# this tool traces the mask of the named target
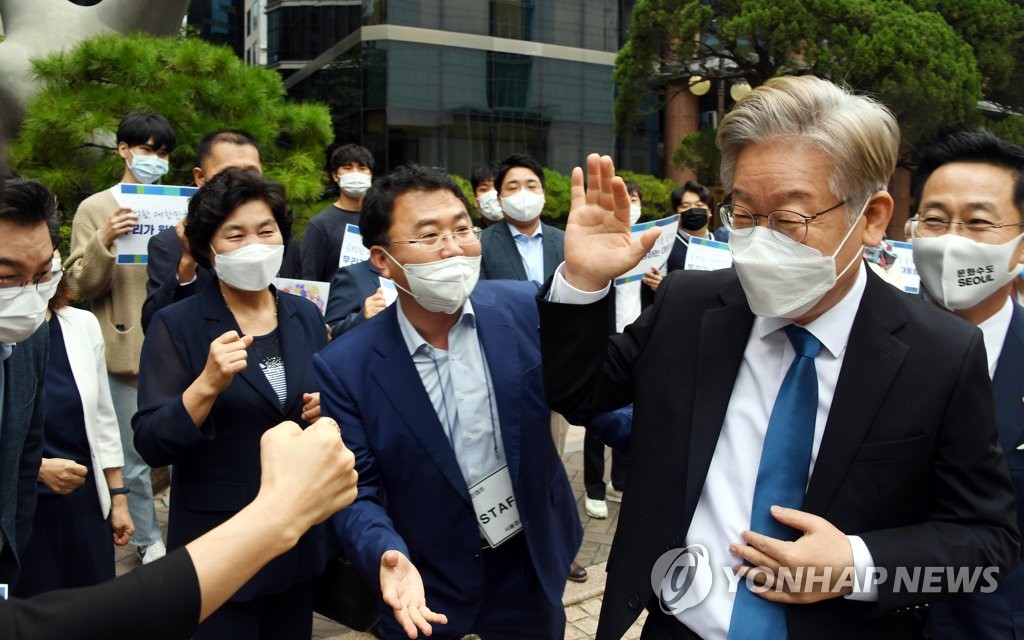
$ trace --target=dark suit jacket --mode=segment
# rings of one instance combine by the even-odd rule
[[[370,321],[339,337],[314,358],[321,387],[323,414],[339,420],[347,446],[355,453],[359,482],[358,500],[331,518],[344,550],[379,595],[379,562],[384,551],[395,548],[408,556],[422,575],[430,608],[446,613],[451,625],[434,628],[443,635],[461,636],[481,606],[497,607],[503,604],[482,602],[486,578],[480,556],[481,537],[464,478],[400,332],[396,303]],[[479,282],[471,297],[479,337],[493,381],[503,442],[529,554],[545,595],[551,603],[560,603],[569,567],[583,536],[573,494],[550,434],[550,412],[543,399],[536,309],[532,299],[537,287],[531,283]]]
[[[0,532],[4,545],[0,553],[0,583],[16,584],[20,569],[20,559],[24,556],[31,534],[37,494],[37,477],[42,455],[44,435],[44,383],[49,344],[49,327],[45,322],[27,339],[14,345],[11,355],[0,364],[4,369],[3,413],[0,428]]]
[[[868,270],[866,287],[853,327],[803,509],[831,521],[841,532],[861,536],[877,565],[893,576],[897,566],[1009,567],[1017,563],[1019,545],[1013,488],[996,437],[994,411],[982,336],[974,326],[896,290]],[[683,545],[711,461],[754,319],[734,270],[670,273],[658,290],[655,303],[623,334],[607,338],[603,302],[584,306],[540,302],[545,389],[552,408],[565,414],[606,410],[634,401],[628,497],[623,505],[608,567],[609,572],[597,639],[619,639],[645,605],[662,616],[651,587],[651,569],[660,554]],[[943,595],[895,592],[892,578],[879,586],[879,602],[870,605],[840,598],[786,609],[790,639],[907,638],[913,624],[912,615],[893,615]]]
[[[200,589],[194,566],[186,551],[178,550],[159,562],[139,567],[120,577],[92,587],[53,591],[24,600],[0,601],[0,637],[11,640],[61,640],[67,638],[145,638],[149,640],[186,640],[192,637],[197,627],[200,611]]]
[[[525,267],[508,224],[503,221],[486,228],[481,235],[482,253],[480,279],[505,279],[525,281],[527,279]],[[564,259],[564,231],[541,222],[544,271],[544,279],[549,278]]]
[[[162,231],[150,238],[148,245],[147,280],[146,288],[147,296],[142,308],[141,319],[143,330],[147,330],[149,324],[154,314],[160,309],[172,303],[190,296],[200,290],[215,277],[211,269],[197,266],[197,277],[194,283],[182,286],[177,280],[177,272],[183,249],[177,236],[175,228],[171,227]],[[301,269],[299,244],[292,238],[287,245],[280,273],[281,278],[299,278]]]
[[[998,640],[1024,636],[1024,565],[1019,565],[1002,580],[994,593],[976,593],[958,596],[932,606],[930,613],[932,637],[938,640]],[[1024,451],[1018,450],[1018,446],[1024,443],[1024,349],[1024,308],[1015,304],[1011,321],[998,361],[993,381],[993,389],[1000,444],[1007,458],[1018,501],[1018,524],[1024,531],[1024,511],[1019,507],[1024,497]]]
[[[317,391],[312,368],[312,355],[326,343],[326,332],[319,311],[313,303],[294,295],[279,293],[278,329],[286,372],[287,397],[283,411],[277,396],[255,358],[250,357],[246,368],[215,401],[208,417],[198,429],[186,411],[181,394],[197,379],[205,366],[211,342],[229,330],[240,331],[217,286],[208,286],[199,294],[160,310],[154,317],[143,346],[139,382],[139,410],[133,420],[135,446],[145,461],[153,467],[174,464],[167,543],[169,548],[180,547],[230,518],[256,497],[260,483],[260,439],[264,431],[286,419],[302,424],[303,393]],[[292,586],[320,574],[326,561],[326,537],[322,527],[316,527],[303,537],[296,548],[271,562],[243,587],[233,599],[246,601],[258,596],[287,591]]]
[[[366,298],[372,296],[380,286],[380,273],[369,260],[338,269],[331,283],[325,316],[326,323],[331,326],[332,336],[336,338],[364,321],[363,309]]]

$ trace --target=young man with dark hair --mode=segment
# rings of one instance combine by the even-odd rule
[[[540,283],[550,276],[563,258],[563,231],[541,222],[541,212],[545,204],[544,193],[545,178],[542,166],[531,156],[524,154],[514,154],[505,159],[501,164],[495,177],[495,182],[504,216],[505,224],[494,224],[485,231],[482,237],[483,258],[480,276],[485,279],[501,279],[530,280]]]
[[[340,254],[347,224],[359,225],[359,215],[365,193],[371,185],[374,159],[370,151],[364,147],[354,144],[346,144],[335,149],[330,158],[328,169],[332,181],[338,185],[339,195],[337,200],[310,220],[302,236],[302,275],[304,279],[330,282],[340,267]]]
[[[64,267],[73,293],[91,302],[91,309],[99,321],[103,333],[110,387],[122,439],[125,461],[123,473],[126,486],[131,492],[128,498],[131,515],[137,527],[132,542],[137,545],[142,562],[149,562],[164,555],[165,551],[155,513],[149,467],[139,457],[133,445],[130,421],[137,408],[137,376],[143,336],[141,310],[146,294],[146,266],[139,264],[116,264],[116,240],[134,228],[139,218],[128,208],[120,206],[114,196],[116,185],[82,201],[73,219],[70,253]],[[125,117],[118,128],[117,151],[126,164],[120,182],[152,184],[168,171],[168,158],[176,143],[173,127],[162,115],[134,113]]]
[[[1022,524],[1021,496],[1024,489],[1024,453],[1019,449],[1024,440],[1024,404],[1024,309],[1014,303],[1014,283],[1024,266],[1024,148],[1006,141],[985,130],[953,133],[926,148],[914,176],[918,208],[912,237],[914,260],[928,298],[939,306],[977,326],[983,333],[995,401],[997,431],[1016,488],[1018,525]],[[1012,637],[1018,620],[1024,617],[1024,604],[1017,596],[1024,587],[1024,567],[1017,566],[992,593],[965,594],[932,605],[930,615],[931,637],[940,640],[994,639]]]
[[[481,214],[483,226],[488,227],[502,220],[504,216],[495,186],[495,181],[499,165],[493,161],[479,166],[471,173],[470,180],[475,197],[476,208]]]
[[[61,273],[53,269],[53,245],[50,232],[56,221],[56,201],[53,194],[36,181],[10,180],[0,195],[0,235],[4,240],[0,245],[0,583],[13,584],[18,580],[20,562],[26,551],[31,533],[37,493],[37,476],[42,455],[44,422],[43,389],[49,341],[49,332],[43,325],[48,302],[55,292]]]

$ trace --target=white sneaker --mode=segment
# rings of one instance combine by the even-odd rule
[[[160,540],[150,545],[137,547],[137,554],[143,565],[156,561],[166,555],[166,548],[162,540]]]
[[[599,500],[586,498],[585,503],[585,509],[588,516],[597,519],[604,519],[608,517],[608,510],[606,502],[603,500]]]
[[[617,503],[621,503],[622,499],[622,492],[615,489],[610,481],[606,486],[606,500]]]

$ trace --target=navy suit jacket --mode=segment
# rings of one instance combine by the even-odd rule
[[[178,266],[182,256],[183,248],[174,227],[170,227],[151,237],[148,244],[147,279],[146,287],[147,293],[142,309],[141,316],[143,331],[146,331],[153,316],[159,309],[190,296],[202,289],[209,282],[215,278],[212,270],[201,266],[197,267],[197,277],[194,282],[183,286],[178,282],[177,275]],[[292,238],[287,245],[280,273],[281,277],[290,278],[299,278],[301,270],[299,244]]]
[[[492,279],[527,280],[526,270],[507,222],[498,222],[485,229],[481,235],[482,253],[480,279]],[[564,231],[541,222],[542,236],[544,280],[548,279],[564,258]]]
[[[43,450],[44,414],[44,384],[46,363],[48,359],[49,333],[48,325],[44,322],[31,337],[14,345],[11,355],[0,364],[4,369],[3,413],[0,428],[0,533],[4,545],[0,553],[0,583],[16,584],[20,569],[20,560],[26,551],[31,534],[37,494],[37,478]]]
[[[306,299],[280,292],[278,304],[278,330],[286,373],[287,393],[284,409],[256,359],[250,355],[247,366],[216,399],[207,419],[197,428],[183,405],[182,394],[204,370],[211,342],[229,330],[241,332],[218,287],[209,285],[199,294],[160,310],[154,317],[143,346],[139,382],[139,411],[133,419],[135,447],[146,462],[153,467],[174,464],[167,543],[169,548],[179,548],[227,520],[255,498],[260,486],[260,439],[264,431],[287,419],[302,424],[303,394],[318,390],[312,368],[312,355],[326,343],[326,331],[317,307]],[[295,548],[269,563],[237,593],[233,600],[243,600],[284,591],[321,573],[326,561],[326,535],[321,525],[306,534]]]
[[[359,482],[357,501],[331,518],[343,549],[378,595],[381,554],[392,548],[408,556],[423,577],[428,607],[447,614],[450,624],[434,626],[436,634],[461,636],[482,607],[501,607],[501,602],[482,602],[486,578],[480,557],[481,537],[466,484],[454,454],[401,335],[395,305],[336,340],[315,357],[324,415],[338,419],[347,446],[355,453]],[[549,602],[560,603],[570,565],[581,542],[581,528],[572,490],[550,434],[550,410],[544,402],[536,308],[532,300],[537,288],[532,283],[480,281],[471,296],[479,339],[493,380],[503,443],[531,562]]]
[[[802,510],[823,517],[844,533],[862,537],[877,567],[885,568],[890,579],[879,584],[877,603],[862,603],[840,598],[786,608],[789,636],[793,640],[828,638],[834,640],[907,638],[916,625],[911,608],[941,599],[945,581],[933,592],[896,588],[896,567],[1014,567],[1019,560],[1020,544],[1013,487],[997,439],[995,412],[981,332],[964,321],[893,288],[868,269],[865,289],[854,321]],[[554,304],[540,299],[545,391],[552,408],[566,415],[609,410],[634,401],[628,493],[622,507],[608,565],[609,572],[596,638],[619,639],[646,605],[654,616],[664,616],[652,589],[652,571],[659,556],[684,544],[714,453],[755,319],[734,269],[705,272],[682,271],[669,274],[656,292],[655,304],[623,333],[608,338],[604,319],[606,301],[589,305]]]
[[[336,338],[358,325],[365,320],[363,313],[365,299],[374,294],[380,286],[380,273],[369,260],[338,269],[331,283],[324,321],[331,327],[333,337]]]
[[[938,640],[1000,640],[1024,636],[1024,565],[1018,565],[1014,570],[1001,579],[997,590],[992,593],[975,593],[960,596],[933,605],[930,614],[932,637]],[[1019,526],[1024,530],[1024,511],[1021,506],[1024,495],[1024,451],[1017,448],[1024,443],[1024,307],[1014,304],[1012,319],[998,360],[993,381],[996,416],[1000,444],[1007,458],[1017,497],[1017,516]]]

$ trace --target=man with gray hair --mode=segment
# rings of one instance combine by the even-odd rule
[[[912,610],[965,586],[955,576],[975,576],[974,588],[988,588],[1018,560],[1019,542],[1012,485],[997,440],[983,336],[969,324],[914,300],[883,282],[863,265],[862,246],[879,244],[892,212],[894,198],[885,190],[898,156],[899,126],[887,108],[816,77],[773,78],[737,104],[721,122],[722,180],[731,197],[721,208],[735,269],[712,272],[673,272],[659,287],[654,304],[619,336],[603,335],[608,280],[636,265],[653,244],[658,230],[630,241],[627,192],[609,157],[589,156],[586,188],[579,167],[573,173],[571,211],[565,237],[565,260],[540,296],[545,392],[553,409],[575,416],[635,403],[628,473],[630,481],[614,542],[597,639],[619,638],[644,607],[649,611],[642,638],[795,639],[910,638],[919,624]]]

